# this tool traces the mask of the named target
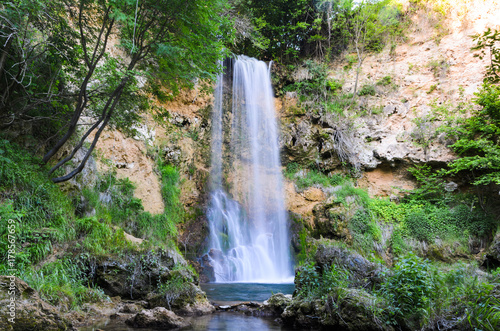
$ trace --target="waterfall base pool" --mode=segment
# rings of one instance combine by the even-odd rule
[[[286,331],[297,330],[283,327],[272,318],[266,317],[262,317],[248,316],[240,313],[228,312],[217,312],[209,315],[185,318],[190,322],[190,326],[177,330],[188,331],[269,331]],[[130,327],[124,323],[108,319],[97,323],[92,326],[79,328],[80,331],[96,331],[100,330],[107,331],[157,331],[162,329],[143,328],[139,329]]]
[[[233,304],[240,302],[262,302],[266,300],[274,293],[292,294],[294,290],[294,284],[287,283],[283,284],[241,283],[209,283],[205,284],[201,284],[201,288],[207,293],[208,300],[213,303],[219,305]],[[231,331],[235,330],[244,331],[284,331],[291,330],[280,326],[274,319],[276,318],[249,316],[235,312],[217,312],[209,315],[192,317],[185,318],[192,324],[180,330],[187,331],[199,331],[203,330],[218,331]],[[78,328],[81,331],[94,331],[98,330],[113,331],[132,331],[137,329],[129,327],[122,321],[118,321],[111,319],[106,319],[101,321],[97,321],[94,325]],[[159,329],[139,329],[143,331],[151,331]]]
[[[206,292],[209,301],[220,305],[229,304],[236,302],[249,301],[262,302],[268,299],[271,295],[276,293],[291,294],[293,293],[295,287],[293,283],[274,284],[256,283],[207,283],[201,285],[202,290]]]

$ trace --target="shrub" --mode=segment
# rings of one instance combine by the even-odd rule
[[[376,93],[375,87],[372,85],[365,85],[359,90],[358,95],[361,96],[369,95],[374,96]]]
[[[393,83],[392,81],[392,77],[390,76],[385,76],[378,81],[377,81],[376,85],[385,86],[391,85]]]
[[[429,262],[411,253],[399,259],[390,273],[385,274],[386,280],[381,287],[381,294],[386,297],[390,304],[389,310],[391,315],[395,317],[410,317],[410,315],[419,315],[428,304],[434,290],[433,281],[428,272],[430,266]]]

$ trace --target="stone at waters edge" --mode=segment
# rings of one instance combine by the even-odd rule
[[[126,319],[126,324],[130,325],[134,327],[143,328],[152,328],[173,329],[178,328],[185,327],[189,325],[183,318],[178,316],[173,312],[163,307],[156,307],[156,308],[147,310],[143,310],[134,316],[127,320]]]
[[[71,323],[61,316],[57,308],[46,302],[41,299],[37,291],[30,287],[27,283],[16,277],[2,276],[0,278],[0,330],[38,330],[42,331],[49,330],[65,330],[72,329]],[[10,296],[11,287],[15,287],[15,316],[14,323],[10,323],[8,318],[10,318],[9,311]]]

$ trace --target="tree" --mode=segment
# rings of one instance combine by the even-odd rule
[[[393,29],[398,23],[397,16],[397,12],[390,9],[388,0],[379,1],[375,0],[364,0],[357,4],[356,13],[353,18],[353,31],[352,33],[353,45],[357,58],[357,65],[355,82],[353,94],[353,102],[356,95],[360,72],[363,63],[367,56],[369,51],[380,51],[384,44],[384,36]]]
[[[487,83],[496,84],[500,83],[500,31],[496,30],[492,30],[489,28],[482,34],[478,34],[473,36],[473,40],[478,44],[471,50],[478,50],[480,53],[473,55],[482,59],[488,55],[489,55],[490,63],[487,67],[487,69],[484,81]]]
[[[71,73],[71,68],[76,67],[78,57],[73,47],[75,35],[66,20],[64,7],[61,1],[55,0],[42,1],[38,0],[13,0],[0,4],[0,127],[4,130],[18,123],[35,122],[44,124],[35,126],[41,132],[37,138],[49,138],[59,126],[58,121],[64,120],[70,103],[70,97],[66,95],[64,90],[67,80],[67,75]]]
[[[449,164],[451,174],[463,171],[470,172],[473,177],[472,185],[486,185],[493,183],[500,185],[500,86],[485,83],[479,92],[477,92],[475,102],[483,108],[473,111],[472,116],[464,121],[464,123],[456,128],[454,134],[460,138],[450,146],[460,157]]]
[[[210,78],[216,70],[216,60],[222,56],[222,42],[218,33],[224,18],[222,14],[224,2],[220,0],[197,0],[191,1],[171,0],[69,0],[65,3],[78,32],[78,47],[83,63],[80,74],[81,78],[75,103],[75,108],[65,133],[43,157],[42,163],[47,163],[75,133],[80,118],[85,111],[90,110],[95,114],[97,119],[84,134],[68,156],[53,166],[49,172],[52,173],[73,158],[88,137],[93,134],[92,142],[81,163],[69,173],[52,179],[56,183],[71,179],[83,170],[102,132],[118,112],[130,112],[130,109],[120,109],[120,103],[124,94],[133,88],[135,78],[139,75],[167,79],[174,88],[180,83],[186,83],[194,77]],[[108,57],[106,52],[110,41],[110,37],[115,31],[119,32],[120,46],[127,54],[126,58],[120,60]],[[93,80],[102,67],[109,74],[96,84]]]
[[[500,84],[499,70],[500,66],[500,49],[498,45],[500,41],[500,32],[488,30],[481,35],[473,36],[477,44],[472,50],[480,50],[478,57],[483,58],[489,51],[490,59],[482,88],[476,93],[474,102],[481,108],[473,110],[470,117],[466,119],[459,125],[451,129],[452,134],[458,138],[456,142],[450,146],[460,157],[449,164],[449,174],[455,174],[460,172],[470,174],[472,178],[472,184],[478,186],[493,184],[500,185]]]

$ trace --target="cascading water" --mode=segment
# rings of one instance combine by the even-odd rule
[[[279,156],[278,135],[273,95],[270,77],[270,68],[264,62],[244,56],[238,56],[234,61],[232,67],[232,89],[224,85],[224,81],[230,81],[220,74],[215,93],[214,111],[212,121],[212,153],[210,206],[207,214],[210,226],[210,251],[208,255],[213,269],[216,282],[261,282],[274,283],[291,281],[293,274],[289,245],[288,221],[285,209],[282,174]],[[231,113],[225,112],[224,105],[225,90],[232,90]],[[229,185],[231,196],[223,188],[223,184]],[[224,132],[223,127],[230,127],[230,133]],[[227,180],[223,183],[223,173],[227,175]]]

